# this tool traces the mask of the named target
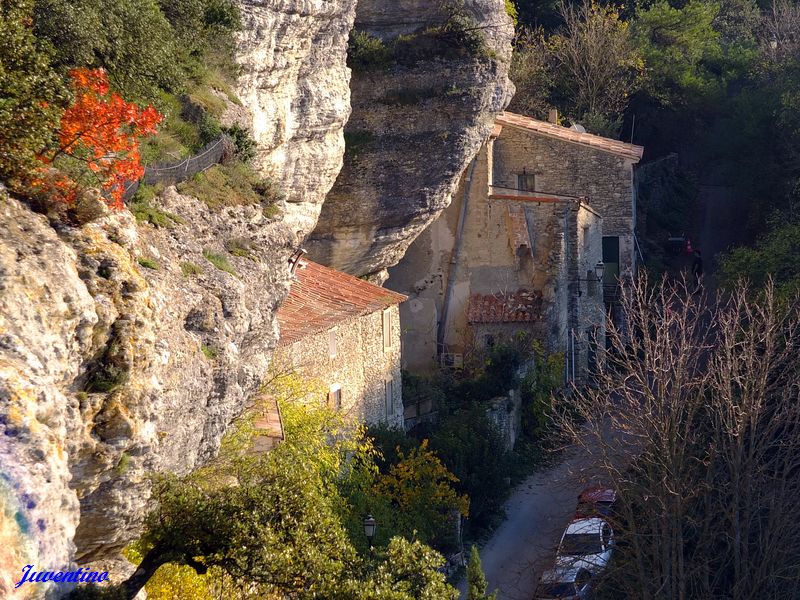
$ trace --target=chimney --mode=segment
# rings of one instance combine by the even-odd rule
[[[548,122],[552,123],[553,124],[558,124],[558,110],[554,108],[549,109],[548,118]]]

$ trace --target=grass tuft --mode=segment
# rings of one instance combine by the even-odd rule
[[[138,224],[148,223],[161,228],[171,228],[178,224],[184,223],[183,219],[176,215],[160,209],[152,205],[152,201],[163,189],[159,186],[151,186],[142,184],[138,189],[132,200],[129,208],[134,215]]]
[[[203,255],[207,260],[219,270],[226,272],[234,276],[238,277],[238,275],[231,264],[228,262],[228,258],[222,254],[215,253],[209,250],[204,250]]]
[[[266,207],[265,213],[270,217],[277,213],[276,203],[282,199],[282,194],[275,182],[261,178],[249,167],[238,161],[227,164],[216,165],[196,175],[188,181],[178,185],[178,190],[182,193],[196,197],[205,203],[211,210],[219,210],[227,206],[262,204]]]
[[[184,277],[189,277],[202,274],[203,272],[202,267],[194,263],[187,261],[185,261],[180,263],[181,270]]]
[[[144,257],[140,257],[137,261],[139,265],[145,268],[153,270],[160,270],[160,265],[156,261],[150,258]]]

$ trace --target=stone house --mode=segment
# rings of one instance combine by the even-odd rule
[[[399,305],[405,300],[405,296],[344,273],[301,258],[293,269],[294,277],[289,294],[277,313],[280,335],[273,362],[277,367],[313,379],[326,387],[328,405],[361,422],[374,423],[382,422],[394,426],[403,426]]]
[[[437,364],[458,364],[465,352],[499,342],[523,330],[531,333],[543,342],[549,351],[563,351],[566,359],[565,377],[583,382],[597,359],[597,346],[604,338],[605,301],[612,301],[603,291],[614,287],[619,277],[630,276],[637,266],[634,253],[635,201],[633,194],[633,166],[643,154],[639,147],[505,112],[497,118],[495,129],[463,176],[448,208],[416,239],[399,265],[389,269],[387,287],[408,294],[410,299],[402,305],[404,367],[413,371],[426,370]],[[602,282],[596,275],[602,262]]]

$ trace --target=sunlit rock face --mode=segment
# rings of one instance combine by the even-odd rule
[[[319,221],[307,245],[313,259],[356,275],[367,275],[380,282],[387,267],[397,264],[412,241],[449,203],[460,176],[491,131],[495,116],[508,104],[514,89],[507,76],[514,28],[501,0],[466,0],[465,11],[485,38],[485,49],[477,53],[440,52],[441,47],[421,52],[414,60],[394,62],[384,67],[354,69],[351,84],[353,113],[346,127],[347,149],[344,166],[324,204]],[[415,36],[447,20],[440,2],[359,0],[355,29],[379,37],[389,44],[400,35]]]
[[[0,303],[0,522],[2,573],[18,574],[20,559],[45,571],[115,556],[136,534],[147,507],[150,472],[186,472],[214,455],[227,426],[244,408],[263,380],[277,337],[274,312],[288,289],[286,262],[298,240],[290,228],[258,206],[230,207],[214,213],[198,200],[177,194],[172,187],[155,204],[181,219],[171,230],[136,224],[129,212],[111,213],[81,227],[52,228],[46,220],[12,198],[0,199],[0,273],[2,277]],[[207,256],[223,255],[233,274],[214,266]],[[247,258],[226,253],[231,243],[250,248]]]
[[[347,42],[355,14],[356,0],[241,0],[244,25],[239,39],[237,59],[241,69],[237,90],[238,95],[252,114],[252,130],[259,147],[256,163],[260,170],[280,182],[287,199],[286,219],[300,235],[306,235],[313,229],[324,199],[341,169],[344,146],[342,130],[350,114],[350,72],[346,64]]]
[[[346,47],[355,12],[355,0],[242,0],[243,26],[236,49],[242,75],[237,91],[243,103],[239,117],[254,133],[259,145],[256,167],[279,182],[285,197],[276,216],[262,206],[234,206],[217,211],[170,188],[152,204],[180,218],[170,229],[137,224],[129,211],[107,213],[82,226],[54,226],[0,189],[0,574],[0,598],[57,595],[57,589],[20,587],[12,597],[8,587],[21,576],[21,563],[48,570],[112,559],[137,535],[149,505],[151,472],[184,473],[213,457],[228,426],[243,411],[263,380],[277,339],[275,312],[288,290],[288,258],[314,226],[322,203],[340,168],[344,151],[343,128],[350,111]],[[233,273],[214,265],[213,255],[223,256]],[[230,246],[247,247],[246,257],[229,253]]]

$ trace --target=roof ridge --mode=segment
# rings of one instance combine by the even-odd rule
[[[625,156],[638,161],[643,157],[644,147],[586,132],[581,132],[555,124],[510,112],[504,111],[497,116],[495,122],[502,125],[517,127],[569,142],[576,143],[603,151]]]

